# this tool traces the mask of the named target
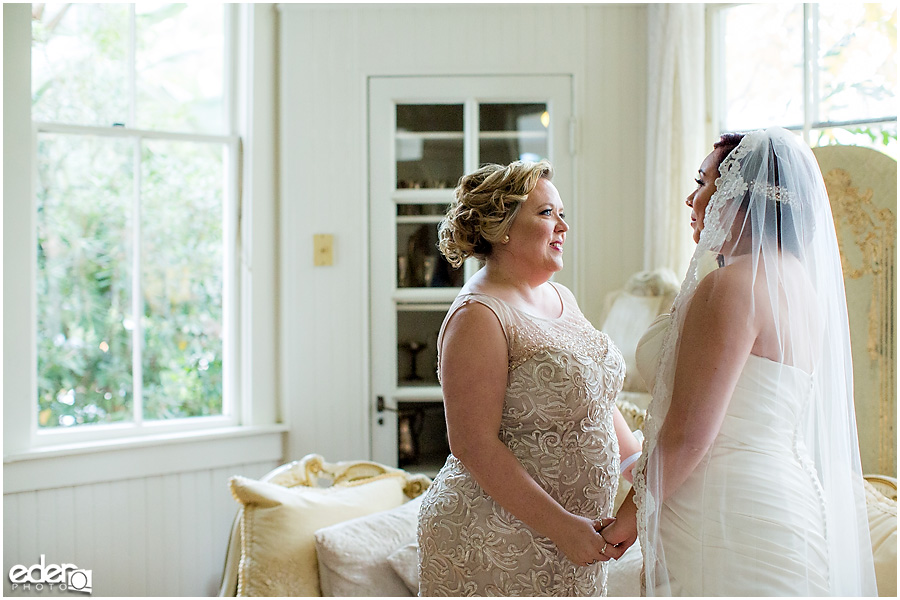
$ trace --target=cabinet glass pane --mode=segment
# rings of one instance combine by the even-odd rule
[[[479,109],[479,116],[480,132],[507,132],[536,131],[545,132],[549,126],[549,114],[545,103],[538,104],[480,104]]]
[[[416,216],[441,217],[446,214],[449,204],[404,204],[397,204],[397,216]]]
[[[545,104],[482,104],[479,108],[479,163],[492,163],[505,164],[517,160],[527,160],[536,161],[548,157],[548,143],[549,113]]]
[[[396,108],[397,132],[455,132],[461,134],[463,130],[463,104],[398,104]]]
[[[420,136],[407,137],[398,135],[396,145],[397,162],[396,166],[397,178],[396,185],[397,189],[434,189],[453,188],[463,174],[463,141],[461,133],[459,139],[427,139]]]
[[[452,188],[463,174],[464,164],[463,119],[463,105],[411,105],[401,104],[396,107],[397,128],[395,138],[397,189]]]
[[[446,313],[446,309],[426,310],[400,307],[397,312],[398,368],[398,386],[439,386],[436,372],[437,366],[437,357],[436,344],[439,330]]]
[[[442,466],[450,452],[446,431],[445,417],[442,403],[426,402],[399,402],[398,407],[398,461],[401,468],[412,467],[437,469]]]
[[[454,269],[440,253],[437,245],[438,237],[438,223],[412,224],[403,223],[397,225],[397,288],[418,287],[461,287],[463,282],[463,268]]]

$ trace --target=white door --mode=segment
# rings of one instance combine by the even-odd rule
[[[554,181],[570,215],[575,212],[572,136],[572,77],[568,75],[513,76],[370,77],[368,84],[369,112],[370,321],[372,460],[434,475],[449,454],[439,383],[436,374],[436,344],[438,331],[447,310],[467,277],[477,269],[477,261],[470,259],[461,269],[454,271],[437,250],[437,228],[460,177],[487,162],[505,164],[520,159],[549,159],[555,168]],[[567,267],[553,278],[572,288],[572,269]],[[570,266],[578,260],[573,254],[566,262]]]

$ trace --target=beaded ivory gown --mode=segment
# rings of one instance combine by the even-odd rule
[[[509,376],[499,436],[539,485],[569,512],[592,519],[611,516],[619,477],[619,452],[613,424],[614,400],[624,381],[624,360],[607,335],[595,329],[581,313],[570,291],[562,285],[552,284],[561,296],[563,311],[557,319],[544,319],[529,315],[496,298],[478,293],[460,293],[448,312],[437,343],[440,349],[444,326],[457,309],[470,302],[478,302],[493,310],[503,328],[509,349]],[[423,498],[418,524],[420,596],[605,596],[607,562],[581,567],[568,560],[549,538],[540,536],[488,496],[458,459],[451,454]]]
[[[665,556],[672,596],[826,596],[830,594],[825,511],[819,481],[800,432],[801,416],[813,392],[813,377],[800,369],[750,354],[742,370],[717,437],[697,468],[664,504],[660,512],[659,533]],[[636,348],[636,365],[645,381],[653,381],[668,313],[655,320]]]

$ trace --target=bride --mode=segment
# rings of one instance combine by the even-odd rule
[[[657,320],[638,345],[637,364],[653,395],[644,429],[646,440],[634,474],[634,488],[618,512],[616,522],[602,530],[610,558],[618,558],[639,534],[644,560],[642,584],[646,595],[853,596],[876,594],[854,414],[848,321],[839,252],[827,194],[814,155],[798,136],[779,127],[722,137],[700,166],[696,190],[688,197],[696,250],[671,314]],[[720,267],[702,275],[713,257]]]

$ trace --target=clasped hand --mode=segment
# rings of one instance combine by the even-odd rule
[[[600,560],[616,559],[620,558],[636,539],[636,533],[633,528],[630,528],[623,522],[618,521],[614,518],[595,520],[594,523],[595,528],[606,543],[602,552],[603,556]]]

